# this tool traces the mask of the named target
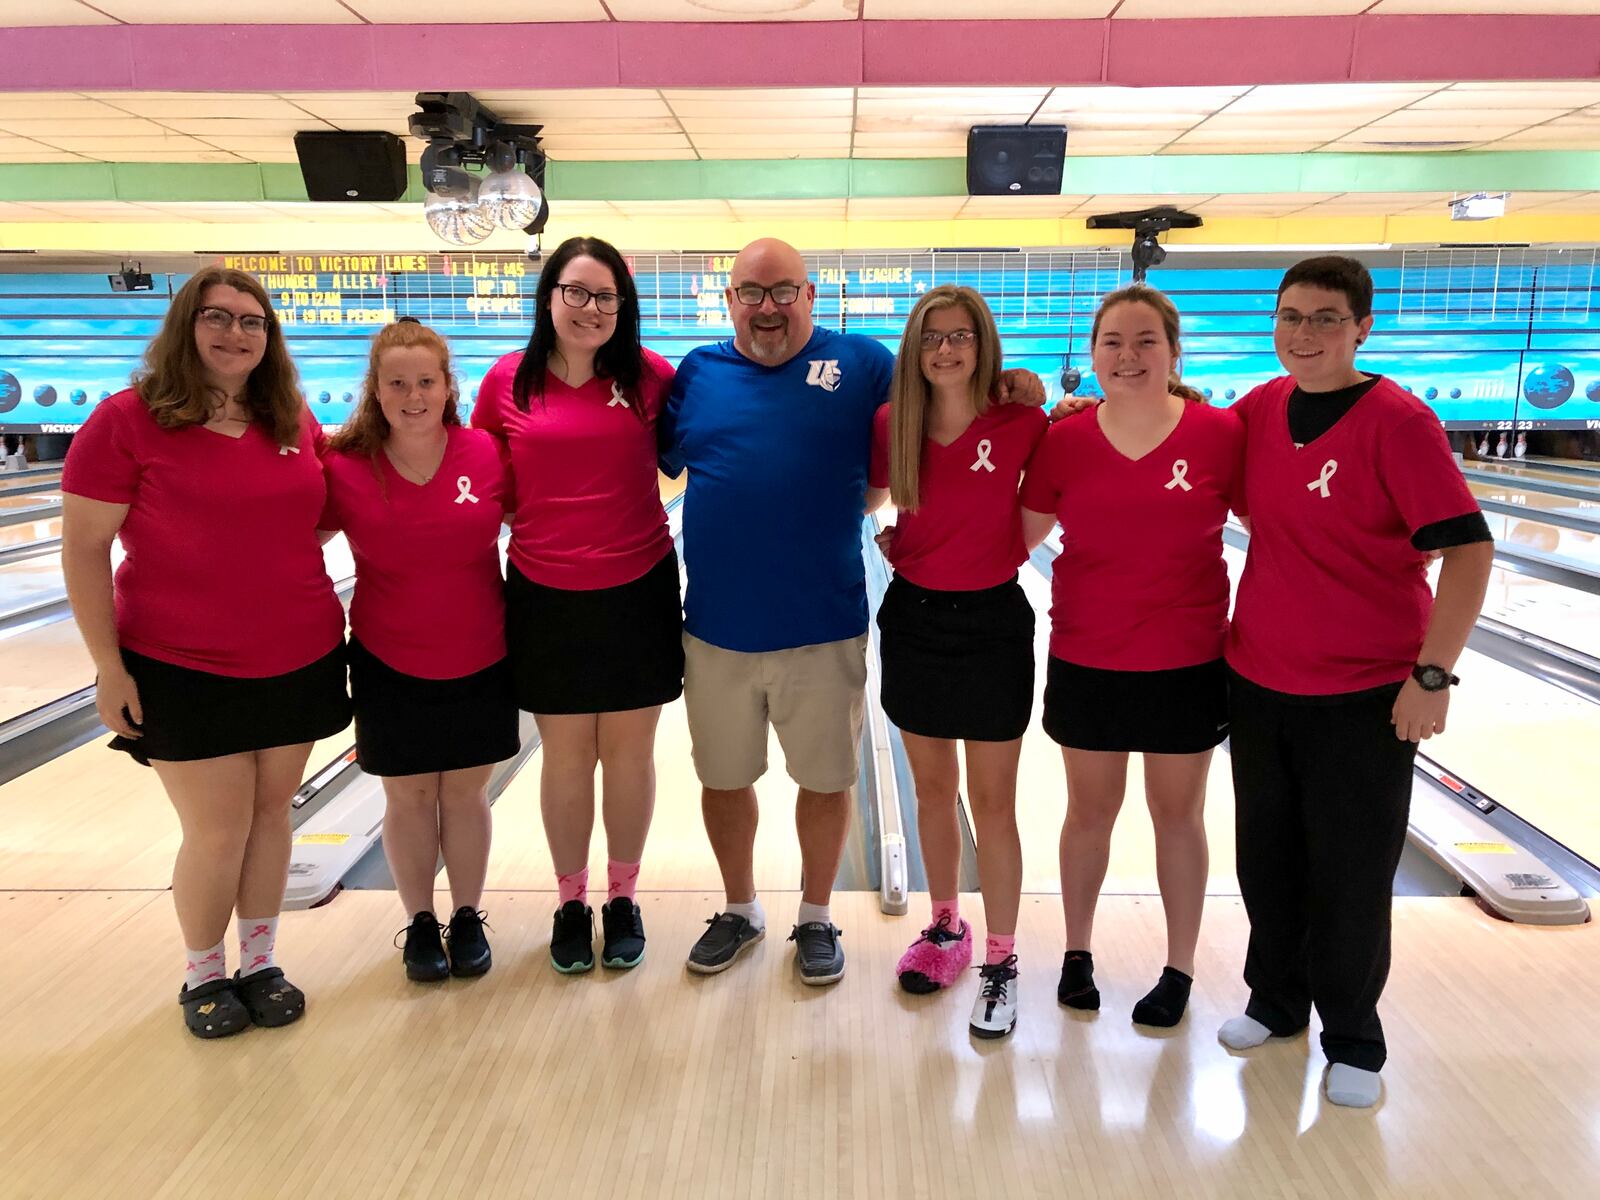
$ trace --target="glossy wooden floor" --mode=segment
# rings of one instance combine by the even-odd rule
[[[778,931],[726,975],[690,978],[680,962],[713,898],[694,894],[642,895],[651,941],[648,962],[636,972],[562,978],[547,966],[550,894],[496,891],[487,898],[498,965],[485,979],[430,988],[407,984],[388,938],[401,916],[390,893],[345,893],[325,908],[284,917],[281,954],[309,998],[308,1018],[294,1027],[201,1044],[183,1032],[172,991],[174,928],[168,897],[156,892],[51,892],[3,896],[1,1016],[10,1035],[0,1047],[0,1151],[7,1197],[499,1196],[755,1197],[1581,1197],[1600,1176],[1600,1044],[1593,1027],[1600,931],[1513,928],[1488,919],[1466,900],[1398,901],[1395,967],[1384,1009],[1392,1045],[1385,1100],[1374,1113],[1335,1109],[1319,1096],[1322,1055],[1305,1038],[1233,1057],[1214,1041],[1215,1025],[1239,1007],[1244,920],[1236,900],[1212,903],[1190,1016],[1168,1037],[1136,1032],[1126,1014],[1160,964],[1156,906],[1130,897],[1107,900],[1098,963],[1106,1004],[1098,1017],[1066,1013],[1053,1000],[1061,922],[1046,898],[1024,904],[1022,1020],[1010,1041],[980,1044],[966,1033],[971,981],[945,996],[910,998],[893,987],[892,965],[919,918],[883,918],[868,893],[835,897],[851,968],[838,987],[800,986]],[[768,897],[775,927],[794,897]]]

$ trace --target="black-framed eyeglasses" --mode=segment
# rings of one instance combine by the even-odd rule
[[[800,295],[801,289],[800,285],[789,283],[779,283],[769,287],[753,284],[740,285],[732,291],[741,304],[752,307],[759,306],[769,295],[775,305],[786,306],[794,303]]]
[[[920,339],[923,350],[933,350],[941,348],[947,342],[954,348],[964,348],[976,343],[977,333],[970,329],[958,329],[945,333],[927,331],[923,332]]]
[[[1353,315],[1340,315],[1332,313],[1320,312],[1307,315],[1294,310],[1279,310],[1273,314],[1274,324],[1281,329],[1292,331],[1307,323],[1312,330],[1319,334],[1331,333],[1345,322],[1357,320]]]
[[[216,332],[227,332],[236,322],[242,332],[251,336],[263,336],[272,323],[271,317],[255,314],[235,314],[223,308],[211,306],[198,308],[195,320]]]
[[[606,291],[595,292],[579,284],[558,284],[557,289],[568,307],[582,309],[593,300],[597,312],[606,315],[614,315],[619,312],[622,304],[622,298],[618,293]]]

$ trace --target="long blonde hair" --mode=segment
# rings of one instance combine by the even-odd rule
[[[1157,312],[1174,355],[1174,365],[1167,384],[1169,393],[1192,402],[1207,403],[1203,392],[1181,382],[1181,325],[1179,313],[1174,303],[1165,293],[1144,283],[1135,283],[1110,293],[1103,298],[1093,320],[1090,337],[1091,354],[1098,337],[1099,328],[1106,313],[1121,304],[1144,303]]]
[[[448,343],[438,332],[414,320],[397,321],[382,328],[372,339],[367,370],[357,408],[330,441],[330,449],[368,455],[376,467],[378,455],[391,432],[391,424],[384,415],[378,398],[380,362],[383,354],[392,349],[424,347],[438,354],[441,369],[447,380],[448,394],[442,418],[444,426],[462,425],[458,410],[459,388],[453,371]]]
[[[969,287],[945,283],[923,294],[908,318],[896,362],[890,390],[890,497],[900,511],[915,512],[920,502],[920,466],[927,432],[928,410],[932,390],[923,373],[921,359],[924,324],[929,313],[956,306],[966,309],[977,335],[975,368],[969,387],[975,414],[986,413],[999,380],[1001,357],[999,335],[991,310],[980,293]]]
[[[303,403],[298,377],[268,295],[253,275],[232,269],[208,267],[190,278],[172,299],[159,332],[146,349],[142,367],[133,374],[131,382],[158,425],[169,430],[205,424],[213,409],[196,340],[195,325],[205,291],[214,286],[227,286],[255,298],[267,319],[266,346],[260,363],[250,372],[241,402],[253,424],[258,424],[282,447],[298,444]]]

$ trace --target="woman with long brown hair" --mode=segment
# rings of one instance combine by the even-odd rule
[[[568,238],[547,258],[537,286],[535,324],[525,350],[503,356],[485,375],[472,416],[474,426],[492,433],[509,461],[515,499],[507,576],[507,639],[518,705],[536,717],[541,737],[541,808],[559,890],[550,946],[552,967],[563,974],[594,969],[593,911],[588,902],[588,859],[595,814],[595,774],[600,770],[608,859],[601,960],[608,969],[630,969],[643,961],[646,944],[636,887],[655,797],[654,742],[661,706],[682,695],[684,660],[678,562],[658,487],[656,424],[675,372],[669,362],[640,346],[638,296],[626,261],[612,245],[594,237]]]
[[[327,493],[317,456],[322,432],[307,410],[268,295],[244,272],[209,267],[179,290],[130,388],[100,403],[75,438],[63,472],[63,571],[76,622],[97,667],[97,710],[118,748],[155,770],[183,826],[171,887],[188,958],[180,1001],[189,1031],[205,1039],[294,1021],[304,1013],[305,998],[275,964],[274,945],[290,855],[289,809],[314,741],[335,734],[348,723],[342,611],[324,567],[316,526]],[[225,928],[237,913],[240,969],[232,979],[226,974]],[[119,537],[127,554],[113,578],[110,546]]]
[[[325,459],[329,500],[320,527],[345,532],[357,566],[349,649],[358,764],[386,789],[383,848],[408,920],[403,958],[407,976],[421,982],[484,974],[492,964],[480,909],[492,829],[486,787],[494,764],[515,754],[520,744],[507,657],[498,541],[506,496],[505,471],[491,436],[462,426],[448,345],[433,329],[404,319],[381,330],[373,340],[361,397],[350,422],[332,439]],[[447,959],[433,902],[434,874],[442,852],[452,896]]]
[[[1163,1027],[1179,1023],[1188,1002],[1209,864],[1203,809],[1209,760],[1228,732],[1228,682],[1223,657],[1230,589],[1220,539],[1227,513],[1240,494],[1244,431],[1231,413],[1206,406],[1202,394],[1180,382],[1180,315],[1167,295],[1137,282],[1103,298],[1090,334],[1092,361],[1106,402],[1051,427],[1022,489],[1024,528],[1041,536],[1060,520],[1063,547],[1053,572],[1052,631],[1042,726],[1063,748],[1069,798],[1059,853],[1067,940],[1057,999],[1080,1011],[1099,1009],[1090,944],[1097,899],[1108,867],[1111,834],[1124,797],[1130,753],[1143,755],[1145,791],[1155,831],[1157,874],[1167,925],[1167,961],[1156,986],[1132,1008],[1135,1023]]]
[[[1015,812],[1018,761],[1033,702],[1033,611],[1016,577],[1027,556],[1018,497],[1019,480],[1046,430],[1046,416],[1035,407],[997,403],[1001,356],[995,321],[984,299],[971,288],[942,284],[922,296],[907,321],[891,385],[890,402],[877,411],[869,484],[888,488],[899,513],[891,533],[879,537],[896,572],[878,613],[883,661],[882,704],[900,729],[916,784],[920,841],[930,887],[931,921],[897,964],[897,978],[906,991],[929,994],[953,983],[973,958],[972,928],[959,914],[958,744],[963,744],[987,926],[986,953],[969,1028],[977,1037],[996,1038],[1012,1032],[1017,1014],[1015,935],[1022,879],[1021,847]]]

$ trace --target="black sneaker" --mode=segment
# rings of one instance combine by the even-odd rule
[[[404,935],[403,960],[407,977],[412,981],[431,982],[446,979],[450,972],[450,963],[446,956],[441,936],[441,927],[433,913],[424,911],[416,914],[407,928],[401,931]]]
[[[453,914],[448,931],[449,943],[450,973],[458,977],[475,977],[487,973],[492,964],[491,950],[484,933],[485,913],[464,905]]]
[[[640,908],[631,898],[620,896],[604,905],[601,912],[603,932],[602,965],[612,969],[627,969],[637,966],[644,958],[646,942]]]
[[[567,974],[588,972],[594,968],[593,938],[594,934],[593,910],[577,900],[571,900],[562,905],[555,913],[550,948],[552,965],[559,972]]]
[[[764,928],[757,928],[746,918],[736,913],[716,913],[706,922],[709,927],[690,950],[686,965],[690,971],[702,974],[715,974],[727,969],[744,950],[762,939],[765,934]]]
[[[832,983],[842,978],[845,967],[844,951],[839,941],[842,932],[830,923],[809,922],[794,927],[789,939],[797,944],[796,961],[799,967],[802,982],[809,985],[823,985]]]

